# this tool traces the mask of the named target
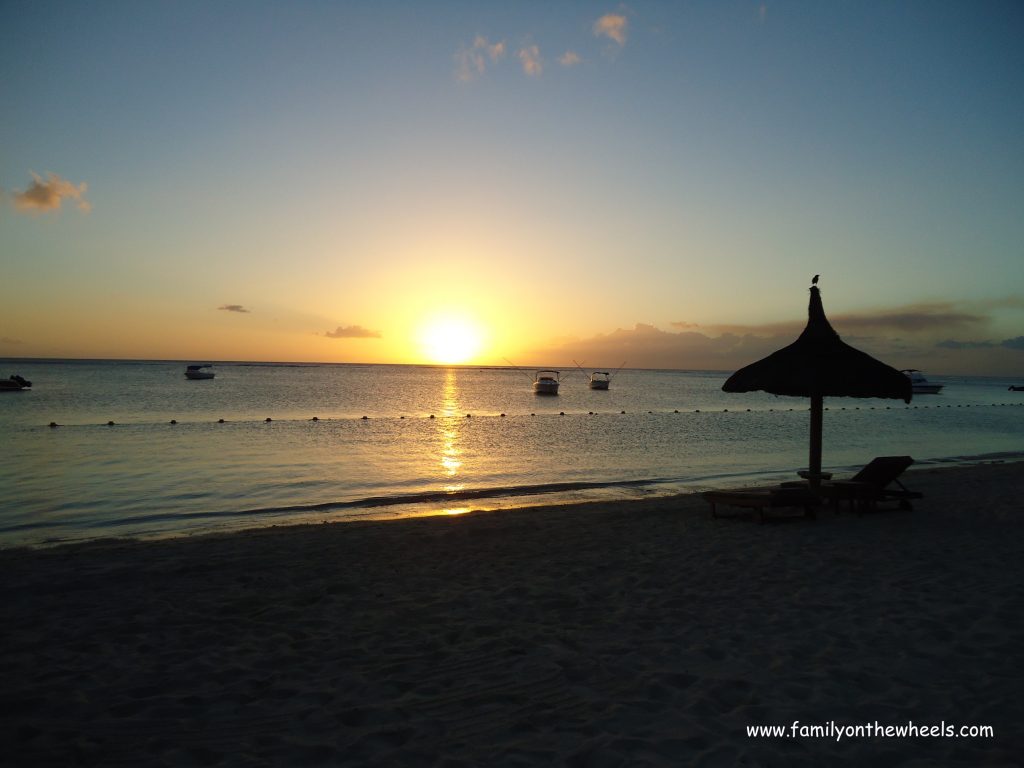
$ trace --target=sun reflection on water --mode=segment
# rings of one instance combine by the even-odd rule
[[[440,464],[445,478],[449,481],[444,487],[444,491],[453,492],[463,490],[465,485],[456,481],[463,464],[461,459],[462,451],[459,447],[459,432],[462,427],[461,422],[456,415],[459,410],[457,376],[455,370],[448,370],[445,377],[443,395],[441,433],[441,449]]]

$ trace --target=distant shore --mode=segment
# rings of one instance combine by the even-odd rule
[[[826,511],[815,521],[800,519],[759,525],[748,518],[711,519],[706,503],[694,496],[533,508],[445,517],[283,527],[146,542],[111,540],[45,549],[0,551],[4,642],[0,762],[15,765],[293,765],[784,765],[861,764],[1012,765],[1024,748],[1024,537],[1024,462],[917,470],[904,475],[907,485],[926,494],[914,509],[859,516]],[[791,726],[800,725],[992,726],[993,737],[749,737],[747,726]]]

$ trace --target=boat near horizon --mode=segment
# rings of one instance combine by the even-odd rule
[[[13,375],[5,380],[0,380],[0,391],[23,391],[32,387],[32,382],[25,379],[19,375]]]
[[[940,393],[944,385],[929,382],[919,370],[915,369],[905,369],[901,371],[911,380],[913,394],[936,394]]]
[[[560,371],[554,370],[539,370],[536,374],[533,383],[533,387],[535,394],[542,395],[557,395],[559,390],[560,380]]]
[[[210,364],[194,364],[192,365],[188,365],[185,371],[185,377],[191,380],[206,380],[213,379],[216,374],[212,371],[203,370],[213,366]]]

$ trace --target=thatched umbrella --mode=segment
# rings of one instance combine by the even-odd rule
[[[735,372],[722,387],[725,392],[763,391],[777,395],[811,397],[810,453],[808,478],[813,489],[818,487],[821,477],[823,397],[828,396],[901,399],[909,403],[912,397],[912,385],[906,375],[843,342],[826,319],[817,285],[810,287],[809,317],[807,326],[795,342]]]

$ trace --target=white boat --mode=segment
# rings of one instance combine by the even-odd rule
[[[589,382],[589,388],[595,390],[608,390],[610,383],[610,373],[608,372],[595,371],[591,375]]]
[[[213,367],[209,364],[203,364],[201,365],[188,365],[185,372],[186,378],[193,380],[200,380],[213,379],[216,374],[212,371],[207,371],[202,369]]]
[[[919,370],[915,369],[905,369],[902,371],[911,381],[913,394],[938,394],[942,389],[944,385],[931,383],[927,380]]]
[[[557,395],[560,382],[560,372],[555,370],[541,370],[536,373],[533,385],[533,389],[536,394]]]

